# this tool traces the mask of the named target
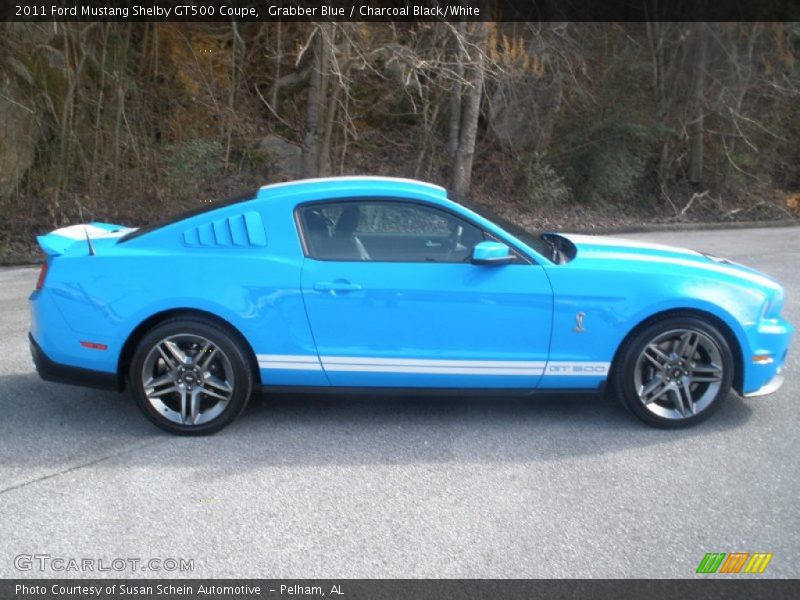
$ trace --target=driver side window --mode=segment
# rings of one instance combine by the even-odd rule
[[[427,205],[398,201],[366,200],[311,204],[300,209],[300,219],[307,255],[320,260],[406,262],[468,262],[474,245],[484,240],[484,234],[479,228],[448,212]]]

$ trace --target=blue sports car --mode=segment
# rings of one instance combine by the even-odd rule
[[[454,200],[443,187],[417,181],[379,177],[340,177],[275,184],[138,230],[104,223],[68,226],[37,238],[47,257],[31,300],[30,348],[39,373],[45,379],[130,390],[145,415],[159,427],[177,434],[208,434],[227,425],[242,412],[253,390],[364,391],[522,393],[610,390],[645,424],[675,428],[699,422],[717,409],[732,389],[744,396],[764,395],[778,389],[793,329],[781,316],[785,291],[775,280],[742,265],[689,250],[608,238],[548,233],[535,236],[480,207]]]

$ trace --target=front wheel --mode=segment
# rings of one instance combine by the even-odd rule
[[[728,395],[732,384],[734,363],[732,352],[725,338],[717,328],[700,318],[687,316],[666,318],[646,327],[626,343],[620,354],[619,364],[615,366],[614,385],[626,406],[641,420],[652,426],[671,428],[688,426],[700,422],[716,411]]]
[[[129,384],[135,400],[148,419],[164,430],[179,435],[203,435],[218,431],[235,419],[247,405],[252,389],[252,374],[240,344],[229,332],[210,321],[197,318],[176,318],[158,325],[141,340],[134,354],[129,373]]]

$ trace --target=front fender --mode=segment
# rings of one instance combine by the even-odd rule
[[[711,315],[723,323],[733,335],[744,357],[752,353],[754,332],[758,329],[760,316],[765,300],[765,294],[757,289],[711,279],[704,279],[668,273],[644,273],[640,271],[588,268],[569,269],[570,264],[548,269],[555,294],[553,328],[550,357],[554,361],[587,361],[612,363],[623,340],[640,324],[656,315],[672,311],[685,310]],[[583,312],[582,327],[577,326],[577,315]]]

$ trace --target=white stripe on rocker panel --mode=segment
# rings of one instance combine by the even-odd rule
[[[259,362],[259,367],[262,369],[275,369],[298,370],[322,371],[322,367],[321,364],[293,362],[285,362],[273,361],[271,362]]]
[[[276,361],[281,362],[298,362],[317,363],[319,362],[317,357],[313,355],[295,355],[273,354],[258,354],[257,359],[261,362],[272,362]]]
[[[398,373],[441,374],[489,375],[539,376],[543,373],[543,368],[510,368],[494,367],[490,368],[472,367],[438,366],[406,365],[375,365],[353,364],[325,363],[325,371],[368,372]]]
[[[302,370],[315,371],[323,371],[322,366],[316,356],[309,355],[258,354],[257,357],[260,369]]]
[[[421,359],[378,358],[358,357],[322,356],[321,361],[325,366],[336,364],[363,365],[408,366],[447,367],[473,367],[496,368],[534,368],[543,369],[546,363],[542,361],[516,361],[510,360],[506,361],[490,360],[455,360]]]
[[[330,371],[442,374],[486,375],[547,376],[606,376],[611,365],[607,362],[573,361],[533,361],[461,360],[388,358],[325,356],[321,357],[322,364],[316,356],[309,355],[258,354],[257,358],[261,369],[279,369],[320,371],[324,369]]]
[[[549,361],[545,370],[545,376],[603,376],[607,375],[611,363],[605,362],[573,361]]]

